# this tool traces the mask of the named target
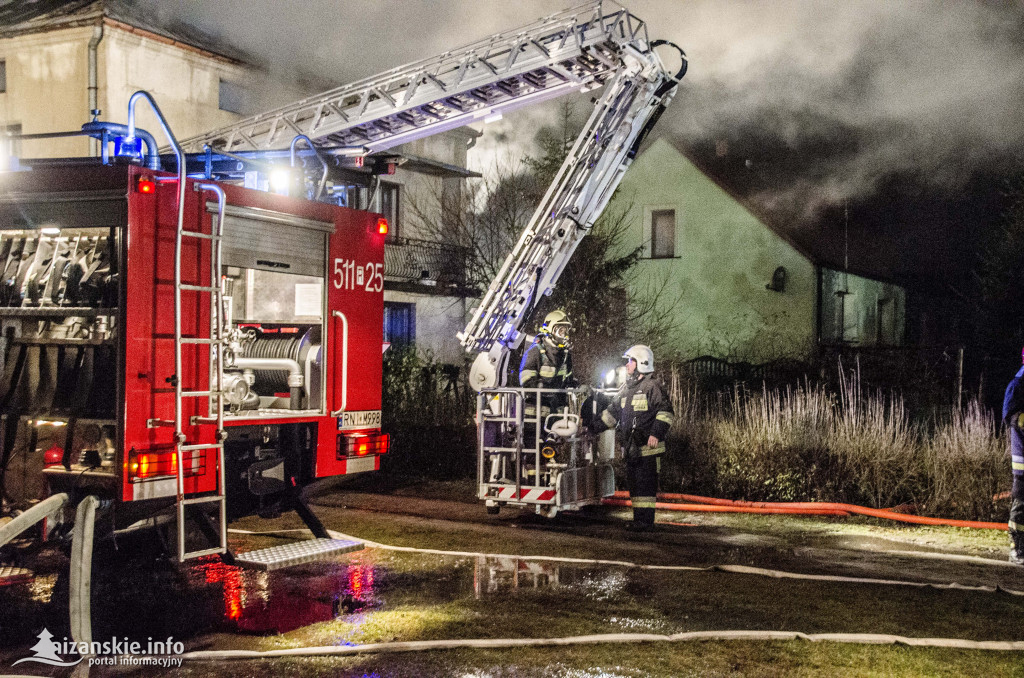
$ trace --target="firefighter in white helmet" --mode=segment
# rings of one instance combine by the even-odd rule
[[[656,495],[662,454],[665,449],[665,438],[674,421],[673,407],[663,385],[654,376],[654,359],[652,350],[646,345],[639,344],[631,347],[624,353],[628,378],[599,419],[594,421],[594,431],[599,432],[615,426],[617,442],[623,452],[626,464],[628,486],[633,509],[633,521],[626,526],[628,530],[647,531],[654,525]]]

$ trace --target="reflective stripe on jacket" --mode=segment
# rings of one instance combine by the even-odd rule
[[[566,349],[559,349],[543,336],[538,336],[527,349],[522,358],[519,373],[519,384],[525,388],[565,388],[572,385],[572,360],[570,351]]]

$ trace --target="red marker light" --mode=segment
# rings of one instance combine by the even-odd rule
[[[144,194],[150,194],[155,193],[156,183],[148,177],[140,177],[138,179],[137,186],[138,192]]]
[[[63,449],[55,445],[44,452],[44,466],[51,466],[58,465],[62,463],[64,453]]]
[[[378,234],[382,235],[386,235],[388,232],[388,220],[382,217],[378,219],[377,224],[377,230]]]

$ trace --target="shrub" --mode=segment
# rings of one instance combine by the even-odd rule
[[[475,393],[469,388],[464,369],[432,360],[431,356],[418,354],[413,348],[386,352],[382,383],[382,421],[384,430],[391,435],[390,452],[384,460],[386,469],[398,475],[447,479],[471,476],[475,469]]]
[[[669,442],[669,455],[661,481],[665,491],[686,491],[736,499],[792,501],[806,500],[850,502],[881,508],[910,503],[936,514],[987,520],[1003,518],[992,497],[1009,484],[1005,439],[993,415],[973,399],[963,411],[955,409],[929,427],[910,418],[899,394],[863,391],[858,373],[842,374],[836,394],[823,385],[805,381],[790,387],[748,391],[739,383],[728,398],[706,392],[673,372],[669,390],[677,415]]]
[[[993,498],[1008,482],[1007,441],[1003,431],[997,428],[994,416],[976,400],[972,400],[964,411],[953,410],[948,419],[939,423],[925,446],[925,460],[929,482],[928,508],[933,512],[962,517],[991,520],[1006,517],[997,514]]]

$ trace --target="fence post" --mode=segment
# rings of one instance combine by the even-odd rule
[[[958,365],[957,388],[957,412],[961,410],[962,402],[963,376],[964,348],[961,346],[958,352]]]

